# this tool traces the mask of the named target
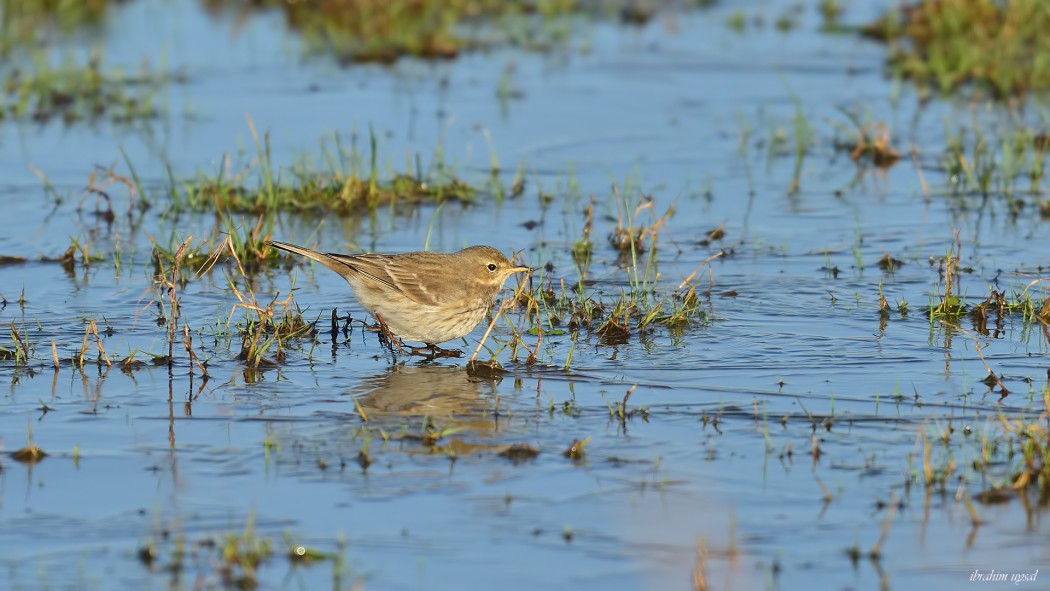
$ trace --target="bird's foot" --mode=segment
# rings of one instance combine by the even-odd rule
[[[411,355],[419,355],[431,360],[438,358],[462,357],[463,351],[456,349],[444,349],[432,344],[428,344],[423,347],[411,347]]]
[[[433,344],[427,344],[422,347],[407,347],[400,338],[391,331],[380,313],[376,315],[378,327],[369,327],[378,331],[380,343],[388,348],[393,354],[415,355],[422,356],[429,360],[440,358],[457,358],[463,356],[463,351],[456,349],[445,349]]]

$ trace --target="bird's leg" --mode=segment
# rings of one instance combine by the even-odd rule
[[[396,346],[397,352],[404,354],[408,353],[402,346],[401,340],[395,335],[392,332],[386,324],[381,314],[377,313],[375,315],[379,325],[379,336],[381,344],[387,346],[393,354]]]

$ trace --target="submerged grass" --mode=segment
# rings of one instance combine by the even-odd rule
[[[967,422],[962,429],[956,429],[950,416],[946,421],[934,419],[919,429],[916,446],[921,449],[921,466],[912,466],[912,478],[924,484],[928,492],[946,493],[953,487],[958,486],[954,500],[963,502],[975,527],[983,522],[970,498],[986,505],[1004,503],[1016,498],[1030,511],[1032,501],[1042,507],[1050,506],[1050,384],[1043,389],[1035,407],[1027,411],[1008,415],[1000,410],[987,420],[983,427]],[[983,483],[982,491],[967,494],[963,486],[968,482]]]
[[[319,168],[305,158],[286,171],[276,168],[272,160],[269,134],[260,135],[249,121],[257,154],[251,163],[236,172],[231,171],[230,157],[224,157],[222,168],[214,174],[203,174],[191,179],[172,182],[168,212],[193,211],[269,214],[281,211],[312,213],[362,214],[372,212],[381,207],[389,207],[398,211],[410,211],[421,205],[454,201],[469,203],[476,201],[478,190],[455,176],[440,159],[440,149],[429,169],[424,170],[418,157],[415,162],[415,171],[385,173],[380,170],[378,140],[373,130],[369,130],[368,147],[364,152],[359,148],[357,133],[353,134],[348,146],[337,133],[330,142],[321,141],[321,157],[325,164]]]
[[[212,534],[201,534],[191,541],[178,522],[166,527],[156,526],[156,530],[139,547],[137,554],[139,562],[150,571],[166,574],[171,577],[170,588],[183,588],[186,580],[208,580],[224,589],[255,589],[266,583],[268,575],[262,573],[281,561],[292,567],[305,567],[324,562],[332,564],[332,589],[343,589],[343,578],[348,576],[344,556],[344,540],[336,539],[334,550],[330,552],[304,545],[287,532],[281,541],[276,541],[273,536],[257,531],[255,514],[249,514],[242,530],[233,529]]]
[[[102,53],[95,52],[83,63],[74,58],[67,58],[56,63],[45,53],[39,54],[23,65],[0,68],[0,119],[29,120],[42,123],[57,120],[70,124],[86,121],[91,122],[106,119],[116,123],[127,124],[155,118],[163,114],[165,108],[160,99],[162,90],[169,84],[183,80],[182,74],[156,73],[144,64],[137,71],[129,72],[119,68],[104,68]]]
[[[342,63],[363,62],[390,63],[407,56],[429,59],[452,59],[466,51],[492,48],[509,44],[531,50],[542,51],[568,46],[579,15],[600,18],[610,16],[630,24],[645,24],[655,15],[657,6],[652,3],[627,0],[603,0],[599,2],[580,2],[576,0],[446,0],[439,2],[416,0],[331,0],[321,3],[257,0],[251,3],[240,0],[209,0],[204,4],[213,11],[236,11],[244,15],[253,10],[281,10],[289,26],[300,34],[306,52],[333,55]],[[696,4],[705,5],[710,0],[699,0]]]
[[[1007,476],[1011,488],[1024,494],[1030,490],[1036,491],[1041,505],[1050,505],[1050,384],[1042,391],[1043,410],[1038,416],[1031,418],[1018,418],[1010,419],[1000,414],[1000,421],[1008,443],[1007,449],[1018,452],[1011,471]]]
[[[892,146],[890,128],[885,122],[877,121],[863,121],[857,114],[844,109],[839,109],[847,118],[853,128],[849,134],[854,138],[850,140],[834,140],[836,148],[848,151],[851,159],[857,162],[864,161],[869,162],[876,167],[884,170],[893,166],[900,158],[900,152]]]
[[[236,274],[226,273],[228,287],[238,301],[232,307],[224,328],[225,334],[230,334],[231,324],[239,308],[245,315],[236,323],[236,332],[240,337],[240,351],[237,357],[245,362],[250,369],[278,364],[285,359],[284,347],[287,341],[301,339],[316,342],[317,333],[316,322],[306,322],[291,293],[281,300],[279,292],[267,301],[260,301],[253,288],[253,281],[238,256],[234,238],[228,237],[213,253],[205,270],[226,253],[235,263]]]
[[[571,254],[579,274],[577,281],[570,284],[563,278],[557,280],[549,273],[543,274],[539,284],[517,292],[515,297],[532,324],[524,333],[539,335],[569,333],[571,342],[563,368],[569,369],[576,344],[582,333],[595,336],[599,344],[613,346],[625,344],[635,337],[644,337],[655,327],[667,328],[676,339],[688,324],[707,322],[708,317],[703,305],[702,293],[698,292],[697,279],[703,277],[705,267],[710,277],[710,261],[720,256],[721,251],[707,258],[675,287],[670,289],[660,277],[659,260],[661,230],[675,212],[672,205],[660,216],[652,213],[656,203],[651,195],[641,195],[633,209],[614,186],[613,195],[619,214],[615,225],[608,234],[608,245],[616,254],[615,265],[625,272],[626,282],[617,292],[588,278],[589,267],[599,253],[590,238],[595,226],[594,197],[584,211],[583,236],[572,241]],[[646,213],[651,214],[648,223],[640,219]],[[535,360],[539,347],[530,354],[530,360]]]
[[[940,146],[923,148],[913,143],[908,148],[924,198],[945,197],[953,210],[962,211],[986,208],[990,206],[1004,207],[1007,214],[1015,218],[1025,214],[1050,218],[1050,202],[1046,180],[1047,158],[1050,142],[1045,113],[1028,116],[989,109],[975,110],[967,118],[945,117],[943,142]],[[739,153],[743,162],[749,186],[753,185],[749,161],[753,152],[764,157],[770,165],[777,160],[794,159],[794,174],[787,192],[793,195],[801,188],[806,157],[816,147],[829,145],[837,153],[846,153],[861,171],[870,167],[884,179],[888,170],[898,164],[905,152],[900,138],[908,136],[905,132],[871,116],[867,107],[837,108],[837,118],[828,117],[832,133],[811,124],[797,102],[793,114],[770,120],[765,132],[756,136],[745,121],[741,122]],[[927,174],[940,181],[927,181]]]
[[[864,35],[886,42],[890,49],[889,66],[900,75],[915,82],[920,89],[948,94],[964,88],[999,99],[1007,99],[1033,91],[1043,91],[1050,87],[1050,40],[1045,33],[1050,27],[1050,14],[1042,0],[917,0],[893,7],[877,20],[863,28]]]
[[[1017,216],[1025,207],[1024,197],[1031,196],[1039,198],[1039,212],[1045,215],[1048,210],[1046,201],[1041,198],[1047,192],[1044,185],[1046,153],[1050,145],[1045,134],[1025,125],[1012,126],[1004,130],[988,130],[978,123],[973,123],[971,131],[964,128],[947,131],[942,163],[947,180],[947,193],[954,196],[974,195],[983,198],[996,195],[1006,201],[1011,215]]]
[[[123,3],[127,0],[92,0],[88,1],[70,0],[19,0],[3,2],[3,17],[0,21],[0,55],[7,57],[12,53],[21,49],[41,46],[61,37],[70,37],[101,25],[112,8]]]
[[[1027,340],[1036,330],[1043,335],[1044,342],[1050,343],[1050,294],[1044,289],[1041,293],[1033,287],[1050,281],[1048,277],[1036,277],[1023,286],[998,289],[993,285],[987,286],[987,296],[967,297],[959,282],[963,274],[972,273],[974,269],[961,265],[962,244],[959,233],[955,230],[955,241],[943,257],[930,261],[931,266],[936,264],[940,280],[937,286],[931,293],[929,305],[926,309],[931,326],[943,325],[954,331],[967,332],[959,326],[963,320],[968,320],[974,332],[985,337],[999,337],[1007,331],[1007,318],[1019,317],[1021,324],[1021,340]],[[889,306],[881,292],[882,287],[880,282],[880,313],[886,319]],[[908,303],[902,299],[897,307],[903,318],[907,315]],[[981,344],[977,341],[977,352],[981,356]]]

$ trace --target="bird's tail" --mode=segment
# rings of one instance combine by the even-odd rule
[[[348,271],[348,265],[340,261],[331,255],[289,243],[278,241],[268,241],[267,244],[276,248],[312,259],[340,274],[345,276]]]

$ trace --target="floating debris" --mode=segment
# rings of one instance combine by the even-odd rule
[[[538,449],[526,443],[517,443],[509,446],[497,455],[509,459],[512,463],[517,464],[533,459],[540,454]]]

